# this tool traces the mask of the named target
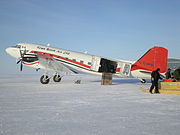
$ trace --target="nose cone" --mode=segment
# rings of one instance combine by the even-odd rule
[[[7,54],[9,54],[10,56],[11,48],[6,48],[6,50],[5,50]]]
[[[7,54],[8,54],[15,58],[19,58],[20,57],[20,53],[18,49],[19,48],[8,47],[10,48],[6,48],[6,50],[5,50]]]

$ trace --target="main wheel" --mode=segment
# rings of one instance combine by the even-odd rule
[[[60,82],[61,80],[61,76],[59,75],[54,75],[53,79],[55,83],[56,82]]]
[[[42,77],[41,75],[40,82],[43,84],[48,84],[50,79],[49,78],[47,75],[43,75]]]

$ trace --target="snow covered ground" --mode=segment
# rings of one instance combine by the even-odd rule
[[[115,79],[112,86],[104,86],[100,85],[100,77],[93,76],[81,75],[82,83],[80,84],[74,84],[73,81],[77,78],[74,76],[68,76],[64,77],[61,83],[55,83],[51,81],[49,85],[44,85],[40,84],[39,79],[40,76],[34,75],[18,75],[9,76],[0,76],[0,135],[122,135],[180,135],[180,96],[176,95],[171,95],[153,94],[145,93],[139,90],[142,85],[139,80],[133,79]],[[149,87],[148,83],[142,87]]]

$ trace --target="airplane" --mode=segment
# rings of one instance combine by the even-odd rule
[[[167,67],[167,63],[168,51],[166,48],[155,46],[148,50],[139,60],[135,61],[116,60],[98,56],[92,55],[85,53],[78,52],[62,49],[55,48],[45,45],[36,44],[28,43],[18,43],[17,45],[6,48],[6,52],[11,56],[17,59],[17,64],[20,64],[20,71],[22,71],[24,65],[34,68],[38,71],[40,69],[44,69],[45,73],[41,76],[40,81],[43,84],[48,84],[50,80],[48,73],[49,71],[53,71],[56,73],[53,77],[54,82],[60,82],[62,77],[61,72],[72,73],[86,73],[98,75],[102,75],[104,72],[113,74],[113,77],[117,77],[124,78],[126,77],[131,78],[135,78],[139,79],[143,84],[147,81],[144,79],[150,79],[152,71],[160,67],[160,72],[163,76],[165,74]]]

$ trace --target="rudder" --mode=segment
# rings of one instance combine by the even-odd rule
[[[165,73],[167,69],[168,52],[169,51],[165,48],[161,47],[159,47],[156,46],[152,48],[148,51],[137,61],[132,65],[131,70],[132,71],[141,69],[144,70],[152,71],[158,68],[160,68],[160,73]]]

